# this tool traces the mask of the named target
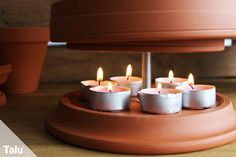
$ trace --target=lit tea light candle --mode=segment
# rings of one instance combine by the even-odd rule
[[[204,109],[214,107],[216,106],[216,90],[215,86],[209,85],[195,85],[194,82],[194,78],[192,74],[190,74],[188,78],[188,81],[189,85],[182,86],[175,88],[181,90],[183,93],[183,106],[184,108],[193,109]]]
[[[174,74],[172,70],[170,70],[168,76],[169,77],[163,77],[157,78],[155,79],[156,85],[159,83],[161,83],[163,88],[174,88],[184,85],[188,84],[188,82],[186,78],[184,78],[174,77]]]
[[[132,67],[129,63],[128,67],[127,65],[126,76],[120,76],[112,77],[109,79],[118,83],[118,86],[122,86],[127,87],[131,89],[131,96],[136,96],[138,95],[138,91],[140,91],[142,87],[142,79],[139,77],[132,76]]]
[[[116,86],[112,86],[112,84],[110,81],[107,86],[98,86],[90,88],[91,93],[90,106],[92,109],[102,111],[116,111],[127,110],[129,107],[131,91],[130,89],[126,87]]]
[[[100,86],[101,85],[101,81],[103,81],[103,71],[101,67],[100,66],[97,72],[97,82],[99,83],[96,83]]]
[[[109,81],[103,81],[104,76],[103,71],[101,67],[99,67],[97,71],[97,80],[89,80],[81,81],[81,98],[85,101],[89,101],[90,95],[90,93],[89,88],[97,86],[107,86],[107,85]],[[110,81],[113,86],[116,85],[117,85],[117,82],[111,81]]]
[[[161,83],[158,83],[157,88],[151,88],[143,89],[139,92],[140,96],[139,98],[141,109],[144,112],[152,113],[157,114],[172,114],[180,112],[182,109],[182,93],[180,90],[174,89],[162,88],[161,85],[162,87]]]

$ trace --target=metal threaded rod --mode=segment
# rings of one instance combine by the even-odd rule
[[[143,52],[142,55],[142,73],[143,85],[143,89],[146,88],[151,88],[151,52]]]

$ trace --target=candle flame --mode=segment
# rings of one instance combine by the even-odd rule
[[[157,89],[160,90],[162,89],[162,84],[160,83],[157,84]]]
[[[112,89],[112,83],[110,82],[108,82],[107,87],[107,88],[111,93]]]
[[[172,70],[170,70],[168,76],[169,79],[172,80],[174,79],[174,74]]]
[[[192,73],[190,73],[188,78],[188,82],[190,85],[194,85],[194,77]]]
[[[127,67],[126,74],[127,79],[130,79],[128,78],[132,76],[132,67],[130,63]]]
[[[99,67],[97,71],[97,81],[103,81],[103,71],[101,67]]]

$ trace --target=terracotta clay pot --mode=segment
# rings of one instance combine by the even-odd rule
[[[224,39],[236,37],[236,20],[231,20],[236,18],[235,0],[207,0],[180,0],[176,1],[170,0],[150,0],[146,1],[142,0],[95,0],[91,1],[81,0],[61,0],[53,3],[51,10],[51,41],[67,41],[70,48],[82,49],[86,50],[131,51],[171,52],[207,52],[222,51],[224,48]]]
[[[0,85],[6,82],[9,74],[11,71],[11,65],[9,64],[0,64]],[[5,92],[4,94],[1,90],[0,93],[0,107],[6,104],[6,99]]]
[[[5,85],[5,89],[7,93],[12,94],[24,94],[36,91],[40,77],[41,72],[45,56],[47,45],[49,38],[49,28],[0,28],[0,58],[5,62],[9,62],[12,66],[12,71],[6,84]]]

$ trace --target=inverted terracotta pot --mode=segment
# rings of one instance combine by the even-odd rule
[[[202,0],[180,0],[176,1],[170,0],[151,0],[147,1],[141,0],[90,0],[60,0],[53,4],[51,10],[51,41],[67,41],[70,48],[90,50],[129,51],[141,51],[164,52],[204,52],[221,51],[224,49],[223,40],[226,38],[231,38],[236,37],[236,19],[236,12],[235,8],[236,4],[234,0]],[[191,48],[191,44],[198,45],[199,48]],[[200,44],[207,39],[207,46]]]
[[[78,100],[80,93],[79,91],[75,91],[61,97],[56,111],[47,118],[46,123],[47,130],[54,136],[68,143],[82,147],[110,152],[134,154],[167,154],[184,152],[188,152],[207,149],[225,144],[236,139],[236,114],[229,98],[221,94],[217,94],[217,107],[204,110],[184,110],[179,113],[171,115],[160,115],[148,114],[140,112],[140,108],[135,98],[130,105],[130,111],[118,112],[119,113],[107,112],[100,112],[88,109],[88,104]]]
[[[6,92],[10,94],[24,94],[34,92],[37,88],[45,56],[47,45],[49,38],[49,28],[0,28],[0,56],[3,61],[12,64],[12,71],[6,84],[5,87]]]

